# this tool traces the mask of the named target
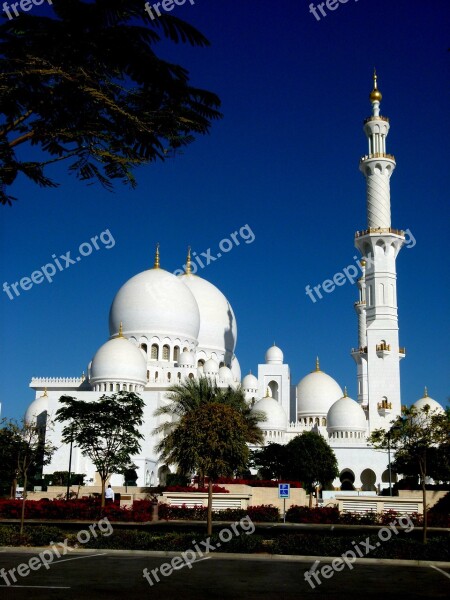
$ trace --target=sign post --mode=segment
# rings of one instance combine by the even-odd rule
[[[286,499],[290,499],[290,484],[286,483],[280,483],[278,486],[278,497],[283,499],[283,521],[285,524],[286,514]]]

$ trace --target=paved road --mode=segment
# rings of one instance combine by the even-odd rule
[[[0,598],[7,600],[59,600],[86,599],[131,600],[135,598],[203,600],[268,599],[275,598],[284,600],[305,597],[327,600],[346,600],[356,594],[363,595],[364,600],[375,599],[392,600],[406,597],[410,600],[437,598],[448,598],[450,594],[450,568],[413,567],[409,566],[371,565],[353,564],[353,571],[346,567],[340,572],[334,572],[328,580],[321,577],[322,583],[313,589],[305,580],[304,572],[312,567],[312,563],[270,560],[209,558],[193,564],[191,570],[186,566],[165,577],[159,574],[160,582],[151,586],[143,576],[143,568],[151,570],[171,561],[172,557],[158,557],[141,554],[121,554],[97,551],[91,554],[74,554],[62,557],[51,564],[48,570],[42,567],[22,577],[15,575],[18,582],[8,587],[1,578]],[[11,551],[0,553],[0,568],[8,570],[28,561],[37,554]],[[23,574],[28,569],[22,568]]]

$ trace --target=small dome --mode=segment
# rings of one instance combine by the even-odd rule
[[[359,404],[349,397],[345,396],[334,402],[329,410],[327,416],[327,431],[330,433],[337,431],[360,431],[365,432],[367,427],[367,423],[364,411]]]
[[[432,398],[428,396],[427,388],[425,388],[424,396],[418,400],[413,404],[417,411],[421,411],[427,404],[430,408],[430,413],[437,414],[442,414],[445,412],[443,408],[437,401]]]
[[[283,353],[281,349],[274,344],[266,351],[265,358],[265,363],[268,364],[283,364]]]
[[[217,361],[212,358],[211,358],[205,362],[203,366],[203,369],[204,375],[217,375],[219,372],[219,366],[217,362]]]
[[[267,420],[260,422],[260,426],[262,429],[273,430],[286,430],[287,426],[287,417],[285,412],[280,403],[270,397],[266,396],[254,404],[251,410],[252,413],[260,412],[265,413]]]
[[[249,373],[243,378],[242,383],[242,388],[245,390],[257,390],[259,386],[259,384],[258,380],[253,374]]]
[[[185,351],[181,353],[177,362],[180,367],[191,367],[195,365],[195,359],[193,354]]]
[[[25,422],[29,423],[36,422],[42,413],[48,412],[48,398],[46,390],[42,395],[35,399],[29,406],[25,414]]]
[[[343,397],[343,391],[335,380],[327,374],[319,369],[319,366],[317,362],[316,370],[305,376],[297,385],[298,411],[298,416],[325,416],[334,402]]]
[[[219,368],[219,378],[224,381],[233,381],[233,376],[232,372],[230,368],[226,366],[223,366]]]
[[[146,362],[139,348],[124,337],[116,337],[104,343],[96,353],[92,361],[90,381],[91,385],[104,382],[130,382],[145,385],[147,380],[146,373]]]

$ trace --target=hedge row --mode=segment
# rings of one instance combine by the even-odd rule
[[[222,477],[217,479],[216,483],[221,484],[240,484],[247,485],[253,487],[263,487],[278,488],[279,483],[289,483],[291,488],[302,488],[302,484],[297,481],[279,480],[268,480],[246,479],[237,479]]]
[[[279,509],[271,505],[260,505],[258,506],[251,506],[246,509],[228,509],[217,511],[213,511],[213,519],[221,521],[239,520],[246,516],[250,517],[253,522],[277,522],[281,519]],[[179,506],[172,506],[168,504],[162,503],[158,505],[158,518],[164,520],[196,520],[205,521],[207,517],[207,508],[202,506],[198,506],[191,508],[185,505]]]
[[[73,500],[54,500],[42,499],[37,501],[27,500],[25,504],[25,519],[32,519],[90,520],[99,518],[100,515],[106,516],[112,521],[128,521],[143,522],[152,520],[152,502],[148,500],[138,500],[133,502],[132,506],[121,507],[117,504],[111,503],[105,505],[103,510],[99,499],[88,498]],[[20,518],[22,506],[22,502],[17,500],[0,500],[0,517],[15,519]]]
[[[393,534],[390,540],[380,542],[379,535],[350,537],[336,534],[318,534],[296,533],[282,534],[272,539],[268,539],[261,535],[252,534],[246,535],[244,531],[240,531],[240,535],[233,535],[226,543],[220,536],[222,532],[215,533],[211,536],[210,543],[215,548],[220,541],[220,552],[245,553],[263,553],[314,556],[339,556],[359,545],[363,556],[374,558],[383,558],[421,560],[435,560],[450,561],[448,538],[443,536],[431,537],[425,547],[420,541],[405,534],[397,536]],[[117,529],[111,535],[92,538],[82,548],[137,550],[170,551],[184,552],[189,549],[194,549],[194,540],[199,541],[199,532],[169,533],[160,534],[153,532]],[[76,535],[54,527],[39,526],[25,529],[24,534],[20,539],[18,526],[0,526],[0,546],[45,546],[67,539],[70,547],[77,543]],[[367,550],[367,541],[373,549]]]
[[[402,514],[392,510],[381,513],[377,513],[372,511],[360,514],[358,513],[344,513],[340,514],[337,507],[316,507],[312,508],[294,505],[289,508],[286,512],[286,521],[293,523],[339,524],[360,525],[388,525],[397,519]],[[436,527],[450,527],[450,515],[445,513],[428,512],[428,525]],[[417,513],[413,513],[408,516],[416,527],[423,525],[423,516]]]

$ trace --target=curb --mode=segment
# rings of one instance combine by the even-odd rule
[[[336,556],[319,556],[289,555],[265,554],[219,553],[216,552],[212,553],[208,553],[208,558],[219,560],[275,561],[282,562],[317,562],[330,563],[336,559],[342,559],[342,555]],[[405,566],[421,568],[426,567],[437,566],[443,568],[450,568],[450,562],[442,561],[420,560],[392,559],[362,558],[357,558],[352,564],[378,565],[391,566]],[[99,552],[105,555],[144,556],[159,558],[181,556],[182,552],[170,551],[119,550],[87,549],[71,549],[71,554],[98,554]],[[51,548],[51,546],[38,547],[24,547],[2,546],[0,549],[0,553],[7,552],[12,552],[22,554],[37,554],[43,550]]]

